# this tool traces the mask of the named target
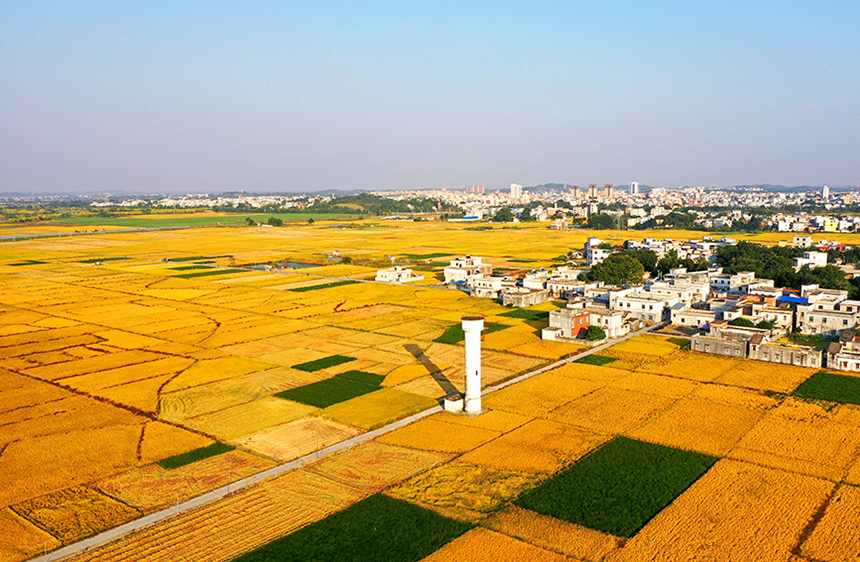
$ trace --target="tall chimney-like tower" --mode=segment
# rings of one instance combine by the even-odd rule
[[[480,316],[466,316],[461,318],[462,328],[465,334],[465,397],[464,412],[476,414],[481,412],[481,333],[484,328],[484,318]]]

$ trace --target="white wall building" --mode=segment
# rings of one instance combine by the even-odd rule
[[[803,253],[803,257],[799,258],[794,258],[794,266],[797,271],[804,267],[814,268],[819,267],[823,267],[827,265],[827,252],[808,251]]]
[[[424,279],[424,275],[415,275],[411,269],[406,269],[400,266],[394,266],[394,267],[377,271],[375,280],[379,282],[400,283],[415,281]]]
[[[444,268],[444,280],[445,284],[450,284],[467,281],[471,278],[488,276],[492,274],[492,265],[482,263],[482,258],[478,257],[466,256],[456,258],[451,261],[450,265]]]

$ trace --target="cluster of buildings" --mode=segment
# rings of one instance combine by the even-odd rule
[[[584,245],[583,256],[588,266],[600,263],[608,257],[615,249],[638,250],[652,250],[660,259],[673,250],[679,259],[701,259],[712,262],[716,259],[717,249],[722,246],[737,244],[737,240],[727,237],[716,239],[706,235],[701,240],[676,240],[670,239],[646,238],[641,241],[628,240],[619,248],[611,247],[603,240],[596,237],[590,237]]]

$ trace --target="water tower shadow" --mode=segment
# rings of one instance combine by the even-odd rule
[[[460,392],[446,376],[442,373],[440,368],[433,363],[425,354],[423,350],[416,344],[405,344],[404,348],[409,352],[427,369],[429,373],[442,389],[445,392],[445,396],[450,396],[460,394]]]

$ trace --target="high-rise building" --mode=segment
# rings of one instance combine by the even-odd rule
[[[632,195],[639,195],[640,191],[640,183],[637,181],[635,181],[630,183],[630,189],[629,193]]]
[[[510,189],[510,198],[513,200],[518,200],[522,198],[523,192],[523,187],[518,184],[512,183]]]
[[[605,197],[610,198],[614,197],[614,185],[612,184],[606,184],[605,183],[604,188]]]
[[[588,187],[588,197],[591,198],[597,198],[598,196],[598,188],[597,184],[589,184]]]
[[[482,185],[475,185],[471,186],[467,186],[465,190],[466,194],[481,194],[485,193],[485,187]]]
[[[575,198],[579,198],[581,195],[580,190],[580,186],[578,185],[571,185],[570,192],[571,197]]]
[[[829,200],[830,196],[830,189],[826,184],[822,189],[821,195],[823,200]]]

